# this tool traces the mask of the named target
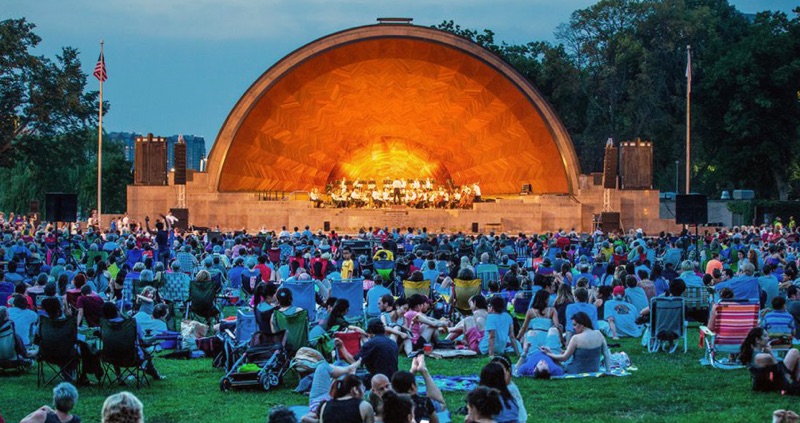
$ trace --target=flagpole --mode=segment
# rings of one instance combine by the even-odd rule
[[[100,85],[99,94],[99,116],[98,139],[98,161],[97,184],[97,223],[100,228],[102,228],[102,157],[103,110],[103,78],[99,78]],[[103,55],[104,41],[101,40],[100,44],[101,50],[101,58]]]
[[[686,73],[687,81],[686,114],[686,179],[685,183],[686,189],[686,194],[690,194],[690,184],[691,162],[690,160],[691,156],[690,152],[691,144],[690,136],[691,132],[690,120],[691,108],[690,104],[691,94],[691,78],[692,74],[691,59],[691,46],[687,46],[687,69]]]

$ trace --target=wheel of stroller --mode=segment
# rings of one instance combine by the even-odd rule
[[[230,390],[232,386],[231,380],[226,377],[220,380],[220,390],[224,392],[226,392]]]
[[[270,385],[274,387],[279,385],[280,383],[280,379],[277,374],[271,373],[267,375],[267,379],[268,379]]]
[[[259,377],[259,382],[262,386],[265,391],[269,391],[272,386],[269,379],[269,375],[268,374],[264,374]]]

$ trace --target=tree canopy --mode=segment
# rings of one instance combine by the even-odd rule
[[[44,200],[45,192],[79,192],[79,206],[84,209],[96,206],[97,145],[98,91],[86,91],[87,76],[81,69],[78,50],[65,46],[54,60],[30,53],[42,40],[34,31],[35,26],[24,19],[0,20],[0,182],[4,186],[0,193],[0,209],[8,211],[27,212],[31,200]],[[106,142],[104,162],[104,211],[125,211],[125,186],[130,180],[130,165],[126,164],[121,146]],[[104,111],[108,111],[109,105],[104,102]]]

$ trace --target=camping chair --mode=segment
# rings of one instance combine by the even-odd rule
[[[648,351],[653,353],[668,345],[672,345],[670,353],[675,352],[682,338],[684,347],[684,353],[687,353],[688,345],[685,316],[684,299],[681,297],[653,297],[650,302],[650,324],[644,336],[647,343]]]
[[[86,255],[86,260],[87,258],[86,264],[87,268],[91,267],[94,265],[96,257],[100,257],[102,261],[107,261],[108,257],[108,253],[105,251],[88,251]]]
[[[309,330],[309,318],[307,309],[301,309],[295,313],[288,315],[278,310],[274,314],[276,325],[276,331],[285,330],[289,334],[287,340],[286,345],[289,352],[289,356],[293,356],[300,348],[308,346],[309,338],[308,334]]]
[[[357,332],[352,331],[350,332],[336,332],[333,337],[342,341],[343,346],[352,357],[359,353],[361,345],[361,334]]]
[[[212,319],[219,318],[220,312],[216,305],[216,300],[221,291],[221,285],[212,281],[201,282],[195,280],[190,283],[189,302],[186,313],[187,319],[191,311],[196,317],[205,318],[210,324]]]
[[[0,330],[0,370],[24,371],[29,367],[29,363],[18,355],[16,351],[16,341],[13,324],[5,324]]]
[[[431,280],[415,281],[410,281],[404,280],[402,283],[404,295],[407,298],[415,294],[419,294],[431,298]]]
[[[696,318],[704,324],[707,323],[710,315],[711,303],[711,298],[707,288],[705,287],[687,287],[682,296],[684,298],[685,310],[685,315]]]
[[[530,307],[534,294],[533,290],[523,290],[517,292],[515,296],[511,300],[511,304],[513,308],[512,316],[519,320],[524,320],[526,316],[527,312]]]
[[[286,263],[284,262],[288,262],[289,258],[294,254],[294,248],[291,244],[287,243],[281,243],[280,245],[279,243],[280,255],[280,261]]]
[[[454,281],[454,292],[453,299],[454,309],[464,316],[468,316],[472,314],[469,304],[469,299],[475,295],[481,294],[481,285],[482,281],[480,279],[468,280],[463,280],[455,278]]]
[[[488,286],[491,281],[499,282],[500,278],[500,274],[497,265],[491,264],[480,264],[475,267],[475,271],[476,277],[482,281],[482,290],[488,291]]]
[[[361,323],[364,319],[363,279],[364,278],[352,278],[354,279],[336,280],[331,281],[331,291],[330,295],[338,299],[345,299],[349,301],[350,306],[345,318],[349,323]]]
[[[43,315],[40,319],[39,336],[39,352],[37,356],[37,387],[48,386],[57,379],[76,384],[80,361],[75,347],[77,340],[77,324],[75,316],[64,319],[53,320]],[[45,367],[55,371],[55,375],[49,379],[45,379]]]
[[[281,281],[286,281],[290,276],[290,268],[288,264],[283,264],[285,265],[281,265],[278,269],[278,274],[280,278]]]
[[[715,323],[715,327],[711,328],[700,326],[703,343],[705,347],[705,356],[700,362],[705,365],[710,364],[713,368],[732,369],[745,367],[730,360],[727,356],[738,354],[742,343],[751,329],[757,326],[758,322],[759,306],[755,304],[721,303],[716,308],[717,312]]]
[[[381,276],[384,281],[392,281],[392,274],[395,270],[396,264],[393,260],[377,260],[373,262],[373,268],[377,274]]]
[[[137,390],[143,384],[149,386],[149,381],[143,368],[143,364],[150,359],[147,355],[140,357],[140,349],[137,343],[137,325],[135,319],[129,318],[112,322],[101,318],[101,331],[102,347],[100,351],[100,356],[104,369],[103,385],[112,386],[123,383],[129,377],[135,378]]]
[[[293,300],[293,305],[307,311],[309,319],[313,321],[316,319],[315,284],[310,281],[292,281],[283,283],[279,286],[289,289],[291,291]]]
[[[13,283],[7,282],[0,282],[0,306],[4,306],[8,304],[8,299],[14,294],[15,286]]]
[[[132,269],[135,264],[142,261],[143,251],[139,249],[133,249],[127,251],[126,256],[126,264]]]

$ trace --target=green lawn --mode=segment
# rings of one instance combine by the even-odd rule
[[[516,379],[524,398],[531,422],[548,421],[685,421],[708,422],[715,421],[738,422],[771,421],[771,412],[779,408],[800,408],[798,398],[750,392],[747,370],[722,371],[700,366],[698,362],[703,353],[697,346],[697,329],[691,328],[689,353],[663,354],[648,354],[636,340],[623,340],[621,349],[627,352],[638,370],[628,377],[549,381]],[[294,405],[307,403],[307,397],[292,392],[297,380],[292,373],[278,390],[267,392],[255,389],[221,392],[218,388],[222,370],[212,368],[209,358],[187,361],[158,359],[155,366],[169,378],[135,392],[145,405],[146,421],[151,423],[168,422],[265,422],[269,408],[279,404]],[[8,422],[16,422],[36,408],[51,401],[51,389],[37,389],[35,370],[23,375],[0,375],[0,411]],[[478,374],[486,358],[429,360],[428,367],[433,374],[455,375]],[[74,412],[87,421],[96,421],[106,396],[119,389],[80,388],[80,400]],[[466,392],[444,392],[449,408],[453,410],[463,405]],[[401,358],[401,368],[409,367],[409,360]],[[454,421],[463,421],[463,416],[454,416]]]

